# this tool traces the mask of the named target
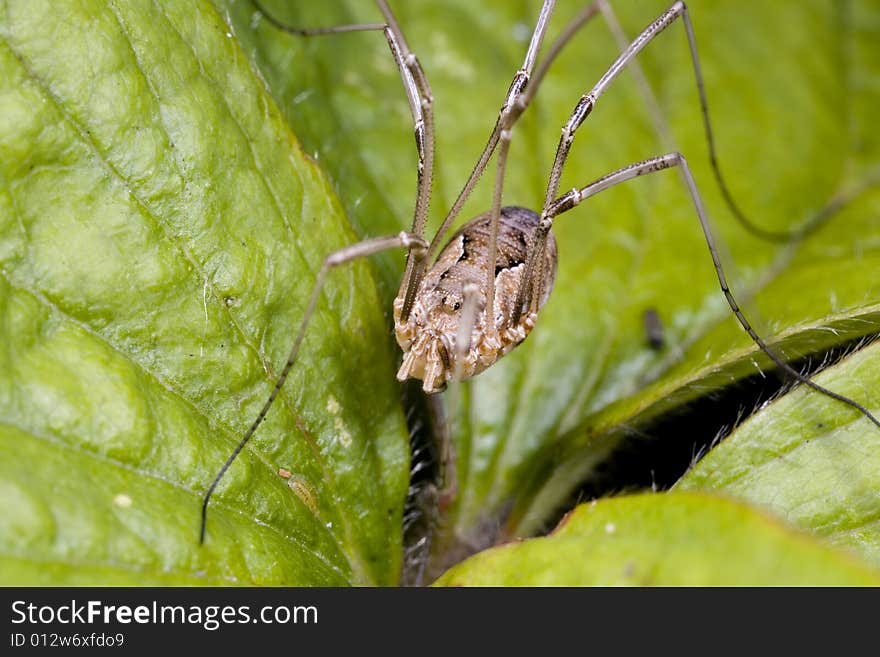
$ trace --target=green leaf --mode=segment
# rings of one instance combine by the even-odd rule
[[[880,451],[876,434],[867,420],[856,411],[806,389],[801,388],[768,405],[752,416],[695,466],[676,487],[682,490],[696,490],[730,495],[765,508],[797,527],[811,531],[835,544],[852,550],[880,568]],[[874,408],[880,407],[880,389],[876,386],[866,386],[863,382],[880,380],[880,343],[874,343],[814,378],[817,383],[846,395],[859,398]]]
[[[411,120],[393,61],[381,34],[365,33],[304,40],[271,29],[247,0],[208,3],[8,2],[0,7],[0,410],[4,507],[14,510],[0,523],[0,580],[4,583],[143,583],[386,584],[396,582],[401,564],[400,529],[408,460],[388,319],[404,258],[394,253],[333,272],[282,398],[222,484],[209,511],[207,544],[197,546],[200,496],[259,410],[286,356],[323,256],[360,238],[398,231],[410,223],[416,176]],[[556,289],[527,343],[466,387],[462,408],[454,409],[460,489],[434,543],[441,564],[462,545],[478,546],[541,529],[590,468],[624,436],[683,403],[765,366],[724,305],[688,198],[673,171],[611,190],[557,221],[561,265]],[[867,0],[775,4],[747,14],[738,1],[690,2],[722,161],[737,199],[763,227],[800,226],[839,193],[860,185],[880,156],[873,115],[878,101],[876,11]],[[675,24],[640,56],[676,146],[688,157],[722,240],[732,286],[760,331],[792,358],[878,330],[877,231],[880,193],[861,192],[810,238],[782,249],[753,238],[732,221],[711,181],[683,29]],[[538,7],[500,1],[472,2],[395,4],[402,27],[430,77],[436,100],[438,153],[432,225],[436,226],[480,152],[523,51]],[[504,202],[539,206],[560,128],[575,102],[612,61],[617,46],[600,20],[586,28],[562,56],[515,133]],[[579,132],[561,188],[584,184],[614,168],[665,150],[638,85],[625,73]],[[364,3],[304,3],[289,7],[273,5],[283,20],[309,26],[379,20],[376,8]],[[665,0],[616,6],[625,30],[632,36],[666,7]],[[646,308],[659,309],[668,344],[660,353],[645,347],[641,317]],[[466,208],[462,218],[489,207],[489,175]],[[579,6],[559,6],[550,38]],[[312,159],[330,174],[333,190]]]
[[[392,584],[399,578],[401,517],[408,472],[407,436],[393,381],[394,367],[371,269],[361,262],[334,276],[320,302],[298,367],[255,438],[228,472],[209,507],[206,544],[198,545],[200,498],[263,404],[288,350],[323,256],[356,240],[321,172],[303,153],[221,13],[209,2],[114,3],[84,0],[66,3],[11,1],[0,6],[0,411],[0,500],[0,581],[4,584]],[[279,468],[295,473],[286,482]]]
[[[878,586],[880,574],[757,511],[745,505],[717,497],[693,493],[654,494],[647,494],[603,500],[577,507],[550,536],[522,541],[484,551],[447,571],[435,584],[449,586],[550,586],[567,585],[752,586],[853,585]]]
[[[879,98],[876,8],[868,1],[781,3],[748,12],[735,0],[711,2],[689,1],[722,165],[738,203],[762,227],[779,230],[802,227],[829,204],[843,199],[842,208],[805,239],[780,247],[752,236],[733,220],[712,180],[684,29],[677,23],[644,49],[638,60],[655,93],[671,138],[661,139],[642,90],[629,73],[615,82],[577,134],[560,189],[582,185],[615,168],[677,147],[688,159],[711,216],[733,290],[756,329],[792,361],[880,329],[878,230],[880,195],[875,186],[856,191],[876,174],[880,145],[872,119]],[[556,288],[527,343],[466,386],[461,408],[452,409],[458,460],[458,497],[446,513],[434,543],[441,565],[463,545],[470,549],[542,530],[587,474],[626,436],[648,432],[652,422],[686,403],[770,366],[734,319],[721,294],[691,203],[676,172],[665,172],[616,187],[556,220],[560,264]],[[384,39],[373,33],[300,40],[270,29],[247,2],[228,3],[274,95],[308,147],[327,169],[357,229],[366,237],[409,226],[415,188],[415,155],[406,100]],[[539,4],[461,1],[394,5],[402,28],[427,72],[434,93],[438,143],[432,226],[436,226],[463,183],[486,140],[514,72],[520,65]],[[598,18],[568,45],[514,133],[504,203],[539,207],[560,130],[578,98],[599,78],[618,50],[607,26]],[[270,2],[277,16],[291,24],[312,26],[377,20],[378,12],[357,2],[294,6]],[[666,0],[613,5],[630,37],[667,7]],[[656,308],[665,327],[666,346],[657,352],[646,344],[642,316]],[[490,204],[491,172],[477,189],[461,218],[484,211]],[[400,260],[382,264],[386,308],[397,288]],[[554,14],[548,42],[580,7],[560,3]]]

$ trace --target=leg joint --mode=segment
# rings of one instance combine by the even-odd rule
[[[416,257],[423,257],[428,248],[428,244],[426,240],[414,234],[402,231],[398,235],[401,245],[406,248]]]

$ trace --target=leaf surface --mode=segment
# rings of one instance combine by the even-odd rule
[[[676,488],[729,495],[765,508],[797,527],[808,530],[856,553],[880,567],[880,451],[877,439],[867,420],[856,411],[806,389],[799,389],[780,398],[753,415],[695,466],[678,484]],[[879,342],[857,352],[814,378],[816,382],[841,393],[864,400],[873,408],[880,406],[878,387],[864,382],[880,380],[880,346]]]
[[[631,72],[620,75],[577,134],[560,189],[581,186],[613,169],[676,148],[686,155],[710,214],[730,284],[751,323],[789,360],[880,330],[878,230],[880,195],[875,184],[880,153],[871,115],[879,99],[876,9],[869,2],[777,4],[746,12],[740,2],[689,2],[721,161],[737,202],[757,225],[773,230],[795,230],[826,215],[806,237],[781,246],[754,237],[733,220],[711,175],[683,25],[675,23],[639,54],[638,62],[656,97],[657,112]],[[524,344],[465,387],[460,406],[452,410],[458,461],[458,500],[448,509],[437,549],[454,553],[457,545],[480,546],[541,530],[586,474],[626,436],[648,432],[653,421],[695,399],[770,367],[731,314],[721,294],[692,203],[675,171],[645,177],[603,193],[555,221],[560,263],[556,287],[533,333]],[[366,237],[408,228],[413,206],[416,160],[406,99],[384,39],[375,32],[301,40],[274,30],[245,2],[229,3],[239,25],[252,27],[250,50],[292,124],[331,175],[357,229]],[[432,207],[435,227],[453,200],[489,134],[513,74],[521,64],[538,6],[486,1],[394,6],[401,25],[432,85],[437,131],[437,174]],[[619,50],[606,24],[597,17],[566,47],[514,133],[503,202],[539,208],[561,127],[580,96],[597,81]],[[308,27],[378,20],[378,12],[357,3],[292,6],[270,2],[275,15],[289,24]],[[667,7],[658,2],[613,5],[625,32],[632,37]],[[492,163],[461,218],[483,212],[491,203]],[[665,346],[657,351],[647,344],[643,315],[655,308],[663,324]],[[387,308],[397,287],[402,263],[392,258],[381,265]],[[580,8],[559,3],[545,45]]]
[[[4,514],[0,531],[0,582],[9,583],[392,584],[399,578],[401,516],[408,470],[407,441],[374,280],[363,262],[334,277],[321,299],[298,367],[260,430],[230,470],[209,507],[206,545],[198,545],[200,498],[263,404],[288,351],[323,256],[355,240],[325,179],[297,143],[218,9],[212,3],[8,2],[0,6],[0,168],[0,441]]]
[[[577,507],[551,535],[493,548],[468,559],[445,573],[436,583],[448,586],[624,586],[721,586],[878,585],[878,573],[759,512],[746,505],[717,497],[694,493],[662,493],[610,498]]]

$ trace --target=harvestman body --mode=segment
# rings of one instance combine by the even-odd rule
[[[483,371],[523,341],[536,324],[538,313],[550,294],[556,274],[557,246],[552,231],[553,219],[600,192],[636,177],[675,167],[680,169],[714,264],[720,287],[733,313],[754,342],[787,375],[821,393],[856,408],[879,428],[880,422],[862,404],[822,387],[796,371],[762,340],[743,315],[727,283],[698,189],[684,157],[675,151],[620,168],[584,186],[558,195],[559,181],[576,132],[613,80],[650,41],[678,18],[683,23],[689,46],[713,172],[728,206],[742,224],[758,235],[775,241],[795,236],[762,230],[747,219],[733,201],[718,166],[693,29],[684,2],[676,2],[640,33],[623,51],[590,91],[580,97],[562,131],[540,214],[522,207],[502,207],[504,175],[512,130],[533,97],[552,61],[578,30],[600,11],[608,10],[604,0],[588,5],[562,32],[536,67],[537,58],[555,1],[544,0],[522,67],[515,74],[488,142],[432,242],[423,239],[433,179],[434,140],[433,97],[425,73],[409,47],[386,0],[376,0],[386,23],[349,25],[309,30],[292,28],[279,22],[255,2],[260,13],[276,28],[301,36],[381,29],[398,67],[412,114],[419,159],[416,203],[412,230],[392,236],[369,239],[332,254],[325,259],[287,361],[261,411],[213,481],[203,500],[200,540],[204,540],[208,502],[219,481],[266,416],[294,364],[308,324],[329,271],[352,260],[394,248],[408,249],[407,265],[393,311],[396,337],[404,353],[397,379],[417,378],[427,393],[440,391],[451,381],[462,381]],[[441,250],[441,242],[497,149],[496,168],[492,208],[460,228]]]
[[[522,207],[503,207],[498,218],[495,264],[492,274],[495,283],[494,326],[487,326],[487,296],[478,283],[483,278],[486,263],[491,262],[492,220],[490,213],[483,214],[464,225],[450,240],[439,255],[436,262],[425,274],[408,319],[403,318],[404,297],[398,296],[394,304],[395,333],[404,355],[397,377],[402,381],[411,378],[421,379],[426,393],[443,390],[449,380],[469,378],[483,371],[523,341],[534,327],[538,311],[549,297],[555,277],[557,257],[555,237],[549,233],[545,249],[543,266],[536,272],[539,294],[533,307],[521,313],[515,307],[518,292],[523,286],[526,258],[540,221],[537,213]],[[465,310],[468,295],[475,295],[473,310]],[[470,325],[473,330],[464,332],[464,342],[457,333]]]

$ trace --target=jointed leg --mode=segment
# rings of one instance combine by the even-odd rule
[[[471,346],[472,334],[475,327],[478,313],[479,285],[473,282],[468,282],[463,285],[463,298],[460,323],[456,334],[453,352],[453,376],[449,388],[448,403],[446,407],[452,412],[459,408],[461,386],[463,385],[463,366],[466,355]],[[454,444],[451,438],[452,432],[450,426],[448,431],[441,432],[440,453],[440,470],[443,479],[440,500],[443,505],[450,503],[456,496],[458,483]]]
[[[554,217],[573,208],[586,199],[616,185],[637,177],[677,166],[681,171],[700,223],[715,269],[720,286],[729,306],[743,328],[759,348],[784,372],[796,380],[825,395],[842,402],[858,410],[873,423],[880,428],[880,421],[864,406],[849,398],[819,385],[793,368],[757,334],[742,312],[730,289],[724,273],[702,200],[686,160],[680,153],[675,152],[649,159],[623,168],[608,174],[580,189],[574,189],[552,202],[544,211],[539,229],[540,234],[545,238],[550,229]]]
[[[426,260],[430,260],[437,252],[447,231],[448,231],[483,172],[500,139],[503,130],[509,130],[525,109],[527,105],[523,103],[524,93],[528,86],[540,47],[544,37],[549,19],[555,5],[555,0],[544,0],[523,64],[514,76],[490,137],[469,177],[430,244]]]
[[[491,332],[495,332],[494,313],[494,273],[504,176],[510,139],[510,129],[526,107],[521,101],[529,80],[556,0],[544,0],[522,67],[514,76],[490,138],[470,176],[436,234],[429,247],[426,257],[414,267],[411,277],[405,277],[403,283],[407,290],[401,316],[405,320],[411,308],[427,263],[439,247],[447,231],[485,167],[495,147],[500,143],[498,156],[496,177],[490,219],[489,251],[486,266],[485,280],[487,329]]]
[[[621,55],[592,91],[594,102],[620,70],[628,65],[645,44],[677,18],[681,18],[685,31],[700,104],[701,115],[708,148],[710,165],[724,201],[735,218],[746,230],[760,238],[775,242],[785,242],[802,237],[815,228],[812,221],[807,225],[793,229],[776,231],[763,228],[750,220],[739,207],[729,189],[720,167],[708,106],[708,102],[692,24],[687,7],[683,1],[675,3],[633,41],[629,46],[624,48]],[[640,69],[636,67],[633,72],[650,106],[654,121],[664,147],[671,147],[667,128],[662,120],[655,98]],[[608,0],[597,0],[597,4],[619,44],[625,38]],[[551,176],[551,183],[556,184],[551,191],[549,184],[545,200],[548,204],[555,197],[558,190],[558,177]]]
[[[418,153],[417,194],[411,233],[423,237],[429,207],[433,180],[434,144],[433,96],[426,76],[417,58],[410,49],[393,13],[385,0],[376,1],[387,22],[384,32],[399,69],[409,101],[414,125],[414,134]],[[424,258],[415,258],[410,252],[400,289],[406,293],[402,314],[404,320],[408,317],[424,266]]]
[[[227,460],[214,478],[203,499],[201,515],[200,544],[204,541],[206,525],[206,516],[208,503],[216,487],[232,463],[242,450],[265,418],[268,412],[281,390],[296,360],[310,320],[330,270],[360,258],[396,248],[406,248],[411,252],[424,253],[428,245],[420,236],[410,233],[402,232],[397,235],[374,238],[360,242],[333,253],[325,258],[317,276],[315,284],[292,347],[284,366],[260,412]]]
[[[393,13],[385,0],[375,0],[387,23],[357,24],[308,29],[287,26],[267,12],[257,0],[253,0],[256,7],[275,28],[300,36],[316,36],[359,31],[382,30],[398,68],[410,108],[413,121],[414,133],[418,156],[417,192],[411,233],[422,238],[427,219],[433,176],[434,146],[433,96],[426,76],[417,58],[410,49]],[[410,284],[414,268],[418,271],[417,279],[421,278],[424,264],[413,258],[411,252],[400,289],[406,291],[406,299],[402,315],[404,319],[408,316],[417,287]]]
[[[712,149],[711,134],[703,83],[692,29],[685,4],[679,0],[671,6],[641,32],[622,52],[588,93],[582,95],[562,129],[553,164],[548,181],[542,214],[542,225],[547,217],[547,210],[557,196],[559,183],[576,131],[590,114],[598,100],[614,80],[647,44],[680,16],[685,25],[701,102],[707,135]],[[537,267],[543,255],[545,234],[538,230],[535,234],[529,252],[516,302],[513,307],[511,320],[515,320],[530,309],[535,298],[534,283],[537,276]]]
[[[624,68],[634,63],[637,54],[656,36],[678,18],[682,19],[687,37],[713,173],[727,205],[740,223],[753,234],[772,241],[784,241],[804,235],[812,226],[792,231],[776,232],[763,229],[751,222],[734,202],[719,167],[702,74],[693,29],[685,3],[679,0],[663,13],[626,47],[590,92],[581,97],[562,133],[545,195],[545,206],[556,198],[560,178],[575,132],[592,110],[597,100]],[[607,0],[596,0],[575,17],[551,46],[529,81],[527,64],[517,73],[490,138],[468,180],[432,242],[428,254],[428,259],[435,253],[442,239],[485,167],[495,147],[499,145],[498,165],[492,211],[492,236],[496,235],[507,148],[512,127],[534,96],[550,65],[565,45],[583,25],[601,11],[618,41],[624,37]],[[544,257],[542,248],[532,248],[514,312],[526,312],[535,296],[534,283],[538,258]],[[647,98],[662,142],[667,145],[671,140],[650,87],[639,69],[635,67],[634,73]],[[528,50],[530,54],[540,45],[542,22],[540,18]],[[494,279],[491,271],[486,272],[486,288],[491,307]],[[549,9],[545,1],[544,10]]]
[[[580,13],[573,18],[549,48],[546,54],[540,61],[528,86],[524,91],[518,103],[524,111],[531,101],[553,62],[567,44],[583,26],[599,13],[601,0],[597,0],[583,9]]]
[[[557,197],[559,181],[576,131],[592,111],[599,98],[631,60],[651,41],[675,20],[682,16],[687,17],[685,4],[679,1],[675,3],[637,36],[629,46],[615,61],[590,91],[582,96],[576,105],[569,119],[563,128],[552,169],[549,177],[544,204],[545,209]],[[702,81],[700,77],[698,83],[702,88]],[[685,18],[687,26],[690,20]],[[689,38],[692,31],[688,30]]]

